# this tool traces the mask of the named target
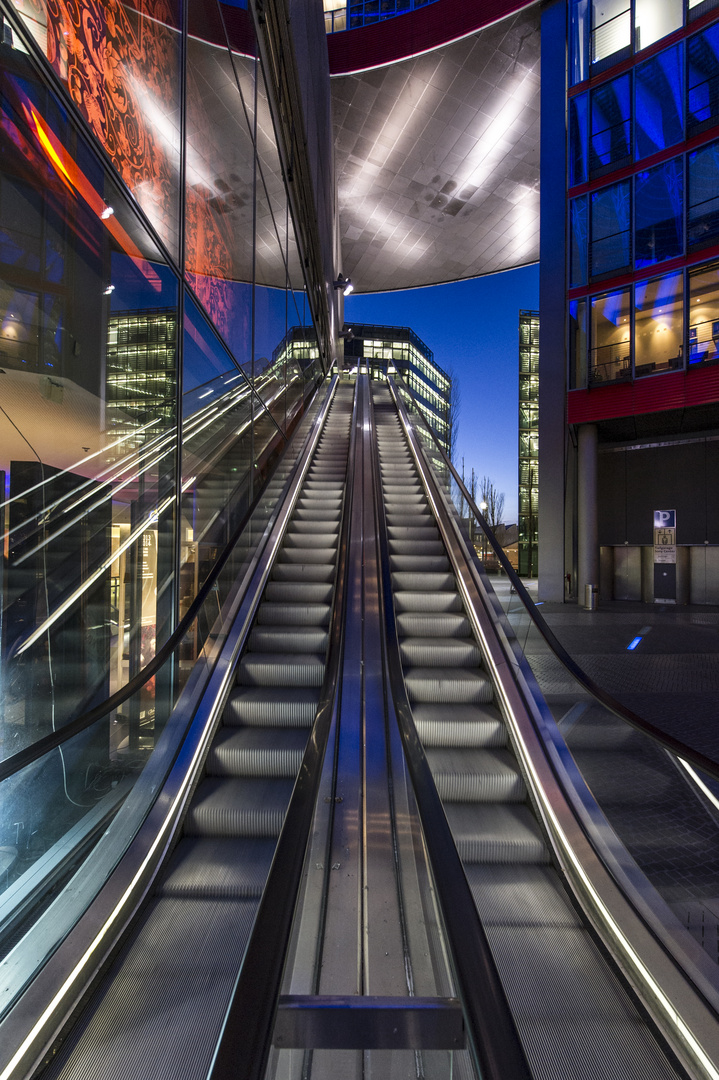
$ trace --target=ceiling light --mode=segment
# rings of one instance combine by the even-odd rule
[[[110,206],[106,206],[103,210],[100,216],[102,220],[106,220],[110,218],[114,213],[114,209]]]
[[[348,296],[353,290],[354,286],[350,278],[345,278],[341,273],[334,283],[334,289],[343,289],[343,296]]]

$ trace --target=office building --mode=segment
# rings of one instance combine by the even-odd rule
[[[536,577],[538,568],[538,529],[539,415],[539,312],[519,311],[519,440],[518,463],[519,478],[518,491],[518,566],[520,575]]]

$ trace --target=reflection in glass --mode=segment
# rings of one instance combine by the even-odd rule
[[[570,186],[585,182],[588,177],[588,130],[587,95],[583,94],[569,100],[570,142]]]
[[[591,344],[589,381],[591,385],[628,379],[631,375],[630,308],[630,290],[626,289],[594,297],[591,302]]]
[[[687,44],[688,92],[688,113],[687,117],[688,135],[693,134],[716,122],[719,117],[719,25],[714,25],[688,39]]]
[[[130,8],[115,0],[85,0],[81,5],[68,0],[25,0],[16,6],[23,21],[131,191],[169,249],[176,255],[178,247],[180,136],[180,33],[179,0],[137,0]]]
[[[628,74],[610,81],[591,92],[591,113],[590,172],[595,173],[609,166],[615,167],[629,160],[631,153],[631,88],[630,77]]]
[[[587,282],[588,232],[588,196],[581,196],[570,202],[570,285],[579,285]]]
[[[589,49],[589,0],[571,0],[570,11],[570,84],[575,85],[588,77],[589,71],[588,53]]]
[[[628,267],[630,263],[631,247],[630,216],[630,185],[628,181],[623,181],[591,194],[591,223],[590,274],[595,276]]]
[[[702,246],[719,238],[719,141],[688,154],[688,189],[687,238],[689,245]]]
[[[654,0],[634,0],[635,6],[635,52],[645,48],[681,27],[683,22],[683,0],[662,0],[658,3]]]
[[[0,174],[0,527],[3,536],[4,570],[0,586],[0,752],[6,757],[48,734],[126,684],[150,660],[173,626],[176,457],[177,282],[120,190],[112,171],[104,171],[57,101],[38,81],[27,54],[8,48],[1,71]],[[170,691],[169,675],[157,676],[118,711],[33,767],[34,791],[43,790],[43,798],[0,799],[0,849],[11,845],[16,855],[0,881],[4,889],[73,826],[114,797],[148,757],[166,718]]]
[[[635,345],[634,362],[636,376],[651,374],[683,367],[683,274],[679,272],[652,281],[639,283],[635,287],[634,339]]]
[[[689,330],[688,355],[689,365],[719,360],[719,264],[715,263],[689,273],[689,301],[688,316]]]
[[[637,174],[635,180],[635,265],[641,267],[680,255],[683,250],[683,162],[678,158],[664,164]]]
[[[640,159],[674,144],[683,138],[683,54],[681,46],[675,46],[637,67],[634,74],[635,92],[635,157]]]
[[[569,340],[570,362],[570,389],[581,388],[587,386],[587,354],[586,299],[569,301]]]

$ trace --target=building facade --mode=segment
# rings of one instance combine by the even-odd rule
[[[538,572],[539,420],[539,312],[520,310],[519,315],[519,405],[518,490],[518,520],[517,565],[521,576],[536,577]]]
[[[354,323],[344,336],[345,367],[349,370],[363,368],[378,375],[399,373],[416,397],[421,411],[447,453],[452,449],[452,378],[435,362],[433,352],[410,328],[359,324]]]
[[[543,14],[543,101],[549,132],[543,126],[543,139],[567,152],[543,159],[542,346],[540,371],[542,484],[540,587],[547,598],[560,599],[568,572],[574,594],[583,599],[586,584],[596,584],[605,598],[719,602],[719,503],[714,479],[719,450],[719,15],[715,3],[673,0],[658,5],[637,0],[615,7],[571,1],[568,5],[549,5]],[[653,513],[676,511],[676,587],[674,597],[655,596]],[[556,69],[557,25],[568,18],[569,44],[566,80]],[[561,97],[565,104],[558,119],[549,110]]]

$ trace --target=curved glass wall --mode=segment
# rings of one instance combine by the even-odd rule
[[[0,810],[0,954],[6,926],[6,900],[41,860],[54,864],[73,829],[89,844],[145,769],[236,577],[267,519],[267,507],[256,517],[265,486],[323,375],[261,70],[247,15],[245,54],[204,41],[197,27],[216,26],[222,12],[214,0],[198,0],[183,13],[181,0],[92,0],[78,7],[67,0],[24,0],[22,5],[0,3],[0,528],[4,542],[0,584],[0,761],[11,757],[104,701],[143,671],[177,626],[231,538],[243,535],[233,567],[166,664],[124,705],[5,784]],[[289,327],[305,324],[316,345],[307,356],[292,356],[284,345]]]

